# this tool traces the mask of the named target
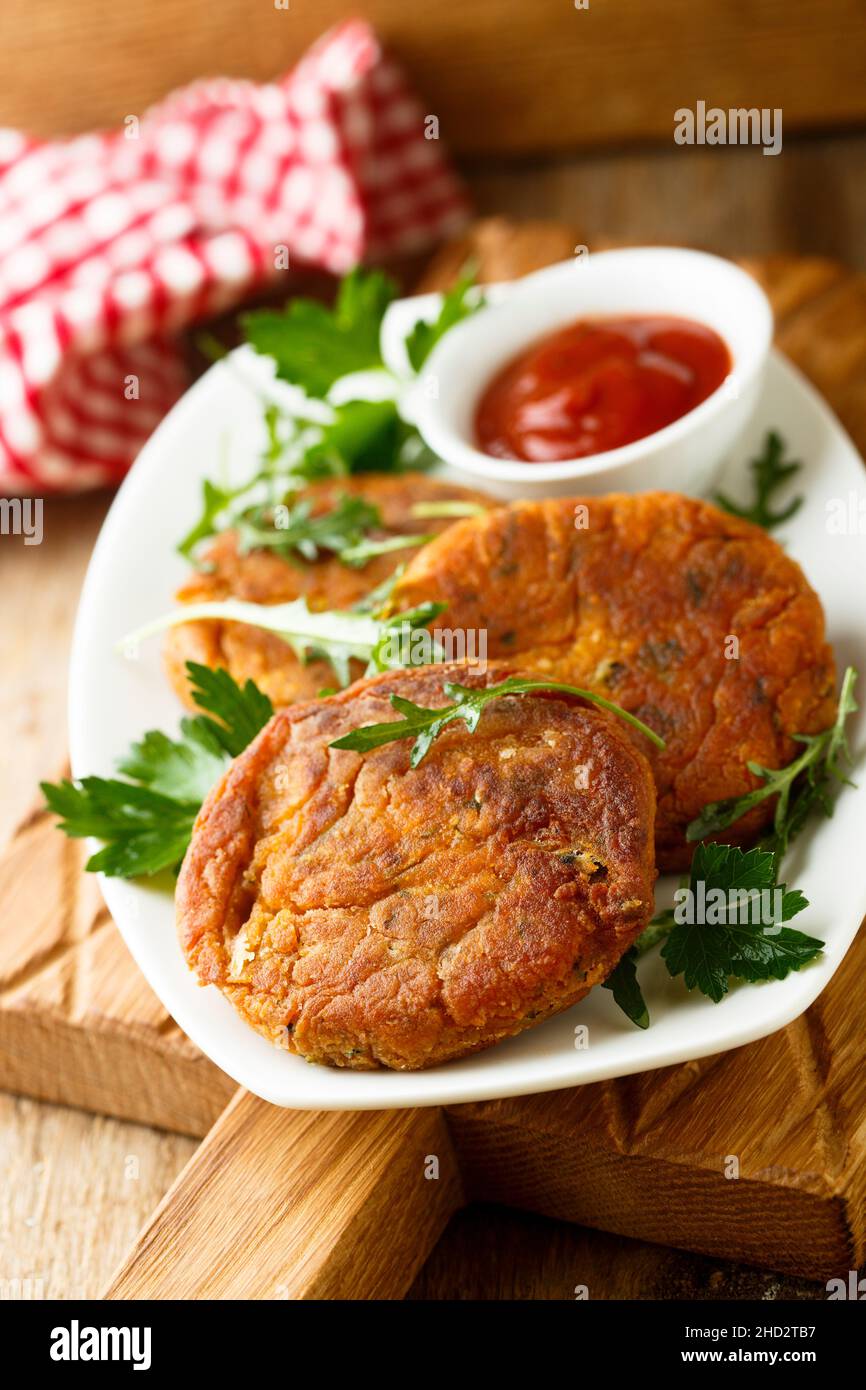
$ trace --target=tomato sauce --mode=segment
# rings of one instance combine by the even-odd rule
[[[542,339],[505,366],[485,388],[477,409],[475,424],[477,442],[487,454],[503,459],[543,462],[583,457],[617,448],[656,432],[691,411],[719,387],[732,367],[728,346],[714,330],[695,321],[669,316],[616,317],[579,321]]]

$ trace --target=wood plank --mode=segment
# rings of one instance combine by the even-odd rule
[[[403,1297],[453,1212],[463,1203],[462,1185],[448,1134],[438,1111],[327,1113],[281,1111],[241,1091],[197,1151],[108,1285],[106,1298],[374,1299]]]
[[[3,1255],[0,1277],[0,1304],[23,1299],[93,1299],[192,1152],[194,1140],[140,1126],[88,1115],[76,1110],[0,1095],[0,1245]]]
[[[0,1192],[0,1247],[4,1251],[0,1299],[97,1299],[138,1233],[196,1147],[194,1140],[111,1119],[96,1118],[75,1110],[0,1095],[0,1167],[6,1179]],[[416,1300],[573,1299],[577,1283],[586,1285],[591,1299],[824,1298],[821,1286],[642,1243],[502,1207],[476,1204],[456,1212],[406,1296]]]
[[[0,741],[0,849],[5,845],[17,826],[27,818],[38,798],[38,779],[54,775],[67,761],[66,677],[76,605],[85,570],[111,497],[100,491],[86,496],[44,499],[42,544],[26,546],[22,537],[0,535],[0,582],[4,619],[0,627],[0,725],[5,733]]]
[[[747,1047],[707,1059],[613,1081],[540,1096],[450,1108],[447,1114],[469,1195],[649,1241],[741,1261],[821,1281],[856,1268],[866,1259],[866,1073],[861,1062],[865,1012],[860,985],[866,965],[866,933],[863,929],[825,992],[803,1016],[780,1032]]]
[[[674,111],[703,98],[708,105],[783,108],[785,133],[866,122],[866,29],[859,0],[754,0],[747,7],[715,4],[713,0],[592,0],[584,10],[565,0],[534,0],[517,6],[507,0],[441,0],[434,6],[409,5],[403,0],[368,0],[362,10],[406,66],[450,147],[461,154],[510,155],[629,141],[672,140]],[[175,86],[217,71],[264,80],[288,68],[324,29],[357,10],[345,0],[291,0],[285,8],[236,0],[153,0],[147,5],[119,5],[106,0],[71,6],[62,0],[45,0],[5,24],[0,124],[18,125],[46,135],[115,124],[146,107]]]
[[[864,272],[866,265],[866,134],[851,132],[830,137],[786,139],[781,158],[756,158],[752,148],[685,148],[663,143],[656,146],[586,151],[580,157],[539,159],[519,166],[513,161],[476,161],[466,168],[470,192],[480,217],[559,219],[581,226],[580,240],[593,252],[612,239],[624,244],[687,244],[726,256],[825,256]]]
[[[721,1299],[762,1301],[826,1299],[826,1290],[819,1284],[645,1243],[487,1203],[472,1203],[455,1215],[406,1297],[417,1301],[542,1300],[655,1300],[696,1302]]]
[[[10,851],[0,860],[0,902],[4,907],[0,932],[0,1084],[8,1090],[196,1136],[206,1133],[236,1090],[235,1083],[204,1057],[177,1027],[138,971],[105,909],[95,879],[83,873],[84,847],[59,835],[51,817],[41,814],[18,835]]]

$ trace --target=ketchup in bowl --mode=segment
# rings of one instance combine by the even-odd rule
[[[654,315],[581,320],[548,336],[514,358],[487,384],[477,409],[475,424],[477,441],[486,454],[503,459],[544,462],[586,457],[631,443],[665,427],[695,408],[718,388],[731,370],[731,355],[721,336],[705,325],[677,317]]]

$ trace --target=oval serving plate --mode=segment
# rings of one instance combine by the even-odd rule
[[[795,925],[827,942],[823,957],[783,981],[735,988],[718,1006],[669,977],[656,949],[641,962],[641,982],[653,1022],[646,1032],[634,1028],[618,1010],[609,992],[597,988],[576,1007],[531,1031],[463,1060],[418,1073],[355,1072],[312,1065],[273,1046],[251,1030],[216,989],[197,986],[176,945],[172,895],[161,886],[102,878],[102,894],[133,956],[171,1016],[212,1061],[250,1091],[275,1104],[294,1108],[381,1109],[474,1101],[546,1091],[656,1068],[732,1049],[774,1032],[801,1014],[829,982],[866,914],[866,873],[862,866],[862,829],[866,821],[866,780],[861,771],[859,788],[844,788],[832,820],[814,819],[786,860],[786,881],[803,890],[811,904]],[[148,728],[175,730],[182,712],[162,673],[159,640],[146,644],[134,661],[115,650],[120,637],[172,606],[174,591],[188,570],[174,547],[198,511],[201,479],[224,471],[228,480],[246,478],[265,443],[260,400],[250,382],[269,388],[270,365],[243,348],[201,378],[154,433],[116,497],[95,548],[84,585],[74,635],[70,677],[70,742],[73,775],[113,775],[117,758]],[[850,662],[866,675],[866,538],[849,525],[847,534],[834,534],[827,521],[864,491],[863,461],[828,409],[799,373],[774,352],[756,418],[721,480],[734,496],[745,491],[745,461],[770,427],[782,431],[790,452],[805,463],[796,481],[806,500],[798,514],[777,533],[822,597],[840,671]],[[671,902],[674,879],[659,882],[658,903]],[[856,752],[862,718],[855,715],[851,732]],[[413,308],[404,301],[393,309],[410,314]]]

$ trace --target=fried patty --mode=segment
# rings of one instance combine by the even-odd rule
[[[479,1050],[573,1005],[608,974],[648,921],[652,904],[654,787],[648,763],[617,720],[575,700],[545,696],[506,697],[489,704],[474,735],[460,723],[449,725],[416,769],[409,769],[410,740],[397,741],[365,754],[328,748],[331,742],[359,725],[398,718],[388,701],[392,692],[429,707],[445,704],[444,680],[484,686],[506,673],[452,665],[384,673],[333,696],[278,712],[211,793],[198,818],[176,891],[181,948],[201,984],[216,983],[248,1023],[274,1042],[312,1061],[348,1068],[423,1068]]]
[[[599,692],[631,711],[666,740],[666,750],[657,752],[641,734],[634,735],[651,760],[657,788],[656,853],[660,869],[681,869],[690,861],[692,850],[684,829],[708,802],[742,794],[761,784],[747,769],[750,759],[771,769],[788,763],[800,748],[791,736],[825,730],[835,716],[835,660],[825,639],[822,607],[799,567],[765,531],[705,503],[676,494],[651,493],[516,503],[460,523],[415,556],[395,590],[393,603],[400,608],[430,599],[448,605],[440,621],[452,628],[486,630],[490,658],[509,658],[534,671]],[[769,800],[724,833],[723,840],[750,844],[773,815]]]
[[[269,605],[304,597],[312,610],[351,608],[389,578],[414,552],[410,548],[374,557],[362,568],[351,568],[327,553],[315,562],[293,562],[263,549],[240,554],[236,534],[230,530],[218,536],[202,555],[208,571],[194,573],[176,595],[183,604],[236,598]],[[327,661],[301,662],[290,647],[275,634],[243,624],[209,620],[188,623],[168,630],[163,657],[171,684],[185,704],[193,708],[185,666],[191,660],[213,668],[225,667],[240,684],[251,678],[279,708],[315,696],[317,692],[336,683],[333,669]],[[317,515],[334,507],[342,495],[359,496],[379,508],[383,525],[373,538],[401,535],[437,535],[453,523],[451,518],[419,518],[411,514],[414,503],[458,500],[489,506],[489,496],[430,478],[421,473],[398,474],[366,474],[312,484],[300,494]],[[363,664],[353,663],[353,676],[361,676]]]

